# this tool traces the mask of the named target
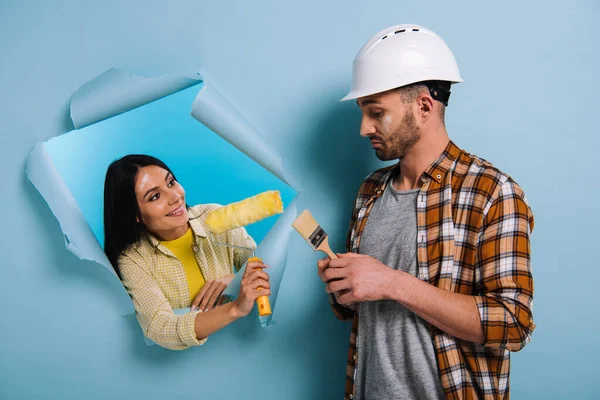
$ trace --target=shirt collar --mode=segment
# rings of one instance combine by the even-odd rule
[[[460,149],[450,140],[448,144],[442,153],[424,172],[421,178],[423,180],[427,180],[427,176],[439,183],[441,182],[443,178],[450,168],[458,158],[460,154]]]
[[[460,155],[461,150],[450,140],[448,144],[440,156],[426,169],[421,177],[422,182],[432,179],[439,183],[440,183],[445,175]],[[379,183],[372,194],[371,201],[375,200],[382,195],[395,171],[399,170],[400,166],[398,162],[397,164],[387,167],[382,170],[382,174],[379,179]]]

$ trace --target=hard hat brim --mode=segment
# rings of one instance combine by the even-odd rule
[[[379,90],[377,89],[356,89],[352,90],[342,98],[338,101],[342,102],[368,96],[386,92],[386,91],[416,83],[420,82],[418,81],[414,82],[394,87]],[[462,78],[456,78],[449,81],[453,84],[463,82]],[[427,79],[422,81],[433,80],[438,80],[436,79]]]

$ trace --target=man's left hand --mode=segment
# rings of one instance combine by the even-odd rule
[[[358,302],[381,300],[387,298],[393,283],[396,271],[370,256],[353,253],[347,253],[343,254],[338,254],[339,259],[334,259],[328,260],[328,265],[321,275],[326,284],[326,292],[336,294],[336,299],[338,303],[348,306]]]

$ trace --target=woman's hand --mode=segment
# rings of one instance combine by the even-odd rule
[[[248,315],[252,309],[257,298],[261,296],[267,296],[271,294],[268,274],[260,269],[268,268],[269,267],[261,262],[249,262],[246,267],[242,280],[238,298],[235,300],[234,305],[237,314],[242,317]]]
[[[221,278],[206,282],[192,303],[191,310],[195,311],[198,309],[202,311],[207,311],[215,306],[225,288],[229,285],[235,276],[235,274],[230,274]]]

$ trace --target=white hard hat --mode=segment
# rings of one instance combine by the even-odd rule
[[[354,59],[352,75],[352,89],[341,101],[351,100],[422,81],[443,81],[453,83],[463,82],[455,59],[450,49],[439,36],[429,29],[413,24],[403,24],[390,27],[381,31],[371,38],[360,50]]]

